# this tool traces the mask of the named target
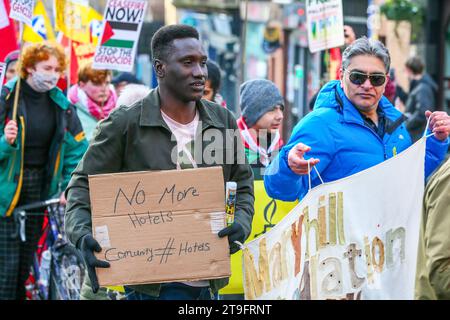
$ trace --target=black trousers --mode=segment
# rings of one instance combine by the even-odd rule
[[[34,254],[37,248],[37,244],[42,234],[43,216],[43,212],[32,212],[39,215],[29,215],[26,220],[26,242],[22,242],[19,236],[14,237],[19,227],[16,223],[13,216],[0,218],[0,300],[21,300],[25,299],[25,282],[29,276]],[[18,206],[28,204],[42,200],[42,192],[45,170],[33,168],[24,168],[23,183]]]

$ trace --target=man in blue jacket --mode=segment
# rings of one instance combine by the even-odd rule
[[[344,51],[340,81],[332,81],[325,85],[319,94],[313,111],[309,114],[295,127],[289,142],[285,145],[266,171],[264,181],[267,192],[271,197],[287,201],[304,198],[309,189],[308,173],[311,173],[311,187],[321,184],[320,177],[326,182],[337,180],[351,175],[378,164],[408,148],[413,143],[404,123],[405,118],[383,95],[390,67],[390,57],[388,51],[381,42],[368,39],[364,37],[357,40]],[[434,133],[427,141],[426,149],[425,170],[426,178],[430,175],[444,159],[449,144],[450,118],[445,112],[437,111],[432,113],[427,110],[426,117],[430,119],[428,133]],[[310,170],[315,166],[317,170]]]

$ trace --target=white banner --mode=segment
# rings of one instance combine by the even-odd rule
[[[4,2],[5,1],[0,1],[0,29],[7,28],[5,27],[9,26],[9,20],[8,16]]]
[[[306,0],[306,11],[308,35],[309,47],[312,53],[332,48],[339,47],[344,45],[343,14],[342,0]]]
[[[114,0],[108,0],[104,15],[104,26],[100,42],[96,49],[93,65],[93,69],[113,69],[121,71],[131,72],[133,68],[139,37],[147,6],[147,1],[139,0],[124,0],[120,1]]]
[[[243,254],[244,286],[246,299],[305,299],[413,299],[420,220],[424,188],[424,171],[425,139],[421,139],[414,145],[398,155],[378,165],[343,179],[321,185],[311,190],[299,204],[280,222],[266,234],[245,245]]]
[[[10,3],[11,7],[10,12],[10,18],[20,21],[32,27],[32,21],[35,1],[33,0],[11,0]]]

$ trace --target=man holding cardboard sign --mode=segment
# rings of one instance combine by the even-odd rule
[[[208,279],[197,272],[198,276],[186,277],[184,268],[199,271],[202,267],[192,258],[192,264],[172,269],[174,274],[167,274],[167,270],[153,268],[152,263],[169,262],[173,261],[167,252],[179,254],[184,252],[201,254],[208,251],[217,240],[220,252],[220,237],[227,236],[231,254],[239,249],[235,241],[244,242],[250,233],[253,214],[253,174],[246,160],[235,118],[227,109],[201,99],[207,75],[205,52],[201,46],[198,33],[194,28],[178,25],[162,27],[154,36],[152,42],[153,61],[159,84],[147,97],[129,107],[122,106],[111,113],[109,117],[100,123],[89,148],[73,175],[67,191],[66,230],[71,241],[83,252],[89,275],[85,282],[85,287],[91,287],[94,293],[99,289],[96,268],[112,268],[104,270],[97,269],[101,286],[103,274],[114,271],[116,262],[128,260],[126,267],[130,269],[125,280],[117,279],[119,285],[138,284],[124,287],[133,299],[212,299],[219,289],[225,286],[229,280],[223,270],[213,270]],[[223,187],[226,181],[236,181],[238,185],[235,224],[219,231],[213,219],[208,220],[207,230],[216,230],[215,239],[195,238],[202,231],[197,227],[210,215],[220,209],[223,198]],[[128,228],[143,229],[175,223],[179,216],[184,216],[184,222],[172,235],[149,232],[153,239],[132,248],[116,247],[112,229]],[[139,272],[133,269],[136,256],[147,257],[150,282],[145,282],[132,277]],[[134,173],[128,172],[182,169],[199,168],[180,172]],[[118,223],[109,223],[99,219],[124,219]],[[134,238],[137,234],[122,234],[121,238]],[[204,168],[221,165],[221,170]],[[96,257],[93,251],[102,253]],[[123,174],[110,175],[119,172]]]

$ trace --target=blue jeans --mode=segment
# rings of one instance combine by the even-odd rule
[[[175,283],[166,283],[162,284],[160,292],[159,297],[155,297],[142,293],[140,293],[125,286],[125,292],[128,300],[217,300],[217,295],[218,294],[214,295],[209,287],[194,287],[181,283],[173,282]]]

